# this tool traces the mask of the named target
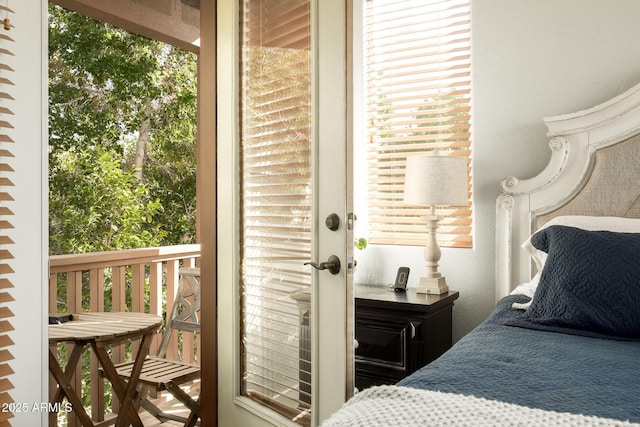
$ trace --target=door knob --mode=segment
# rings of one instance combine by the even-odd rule
[[[325,224],[329,230],[334,231],[338,230],[340,224],[340,220],[338,215],[334,213],[333,213],[329,215],[328,215],[325,221]]]
[[[335,255],[331,255],[328,260],[319,264],[310,261],[303,264],[306,265],[310,265],[315,268],[319,270],[323,270],[328,269],[331,274],[335,275],[339,273],[341,268],[340,259]]]

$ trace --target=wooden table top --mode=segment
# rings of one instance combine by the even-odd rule
[[[74,314],[73,320],[64,323],[49,325],[48,330],[49,343],[54,344],[60,342],[94,341],[98,342],[105,341],[109,342],[138,336],[157,331],[162,323],[162,317],[153,314],[125,312],[104,312],[100,313],[84,313]]]

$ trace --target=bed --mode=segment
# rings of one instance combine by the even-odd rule
[[[552,153],[548,166],[538,175],[525,181],[510,176],[501,182],[502,192],[496,202],[496,307],[491,316],[439,358],[393,386],[372,387],[357,394],[325,422],[322,426],[505,425],[640,426],[640,84],[611,100],[590,109],[567,115],[545,118]]]

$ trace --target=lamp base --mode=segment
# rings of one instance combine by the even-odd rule
[[[426,277],[422,276],[420,280],[419,284],[417,288],[416,293],[427,294],[440,295],[448,293],[449,289],[446,283],[445,277]]]

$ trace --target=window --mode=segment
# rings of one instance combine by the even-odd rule
[[[467,156],[471,155],[470,60],[470,0],[365,0],[364,5],[365,101],[366,105],[367,149],[367,192],[369,239],[372,244],[407,245],[423,245],[426,238],[426,227],[421,217],[428,214],[427,210],[403,205],[403,194],[405,159],[409,154],[439,150],[441,154]],[[439,224],[438,235],[442,247],[472,247],[471,203],[465,208],[440,208],[437,213],[443,217]],[[471,199],[471,180],[469,176],[469,199]]]

